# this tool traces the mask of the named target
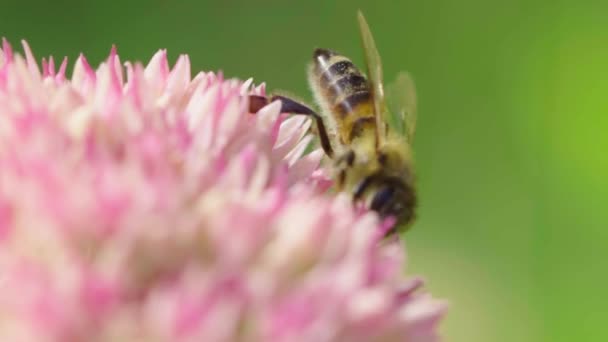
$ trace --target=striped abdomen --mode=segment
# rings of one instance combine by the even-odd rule
[[[373,110],[371,90],[366,79],[349,59],[330,50],[324,49],[315,49],[313,56],[313,63],[310,71],[309,80],[324,111],[331,113],[338,127],[341,142],[347,144],[359,136],[365,131],[374,131],[375,120]]]

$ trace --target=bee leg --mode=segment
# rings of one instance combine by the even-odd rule
[[[369,187],[369,186],[378,181],[380,177],[379,176],[378,174],[373,174],[366,177],[357,184],[354,189],[353,194],[353,200],[357,201],[361,199],[365,193],[365,192]]]
[[[257,113],[261,108],[274,101],[279,100],[281,101],[281,113],[290,113],[311,116],[315,121],[322,148],[328,157],[333,158],[333,150],[323,120],[320,115],[305,105],[283,96],[272,96],[270,99],[264,96],[250,95],[249,98],[249,111],[252,113]]]
[[[372,179],[369,177],[365,177],[355,188],[353,194],[353,201],[357,201],[360,200],[367,189],[372,182]]]
[[[346,182],[347,175],[347,171],[352,168],[355,162],[355,153],[352,149],[348,149],[347,151],[338,156],[334,160],[334,169],[338,171],[336,172],[337,176],[335,182],[336,187],[340,192],[342,190]]]
[[[355,152],[351,149],[349,149],[349,150],[341,155],[337,158],[336,157],[335,165],[340,166],[344,164],[348,167],[352,167],[354,165],[355,159]]]

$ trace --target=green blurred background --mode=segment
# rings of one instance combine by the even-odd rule
[[[358,7],[365,12],[384,60],[385,78],[389,81],[401,68],[411,71],[418,85],[420,108],[416,148],[421,197],[420,220],[407,239],[410,255],[410,272],[424,274],[435,295],[451,300],[451,310],[442,328],[447,341],[608,341],[607,205],[608,195],[608,96],[608,2],[502,1],[465,0],[455,1],[313,1],[299,2],[271,0],[177,1],[161,0],[118,2],[57,0],[40,2],[3,0],[0,9],[0,33],[14,44],[26,37],[38,57],[67,55],[72,62],[81,51],[96,65],[108,54],[111,44],[116,44],[122,59],[147,61],[158,48],[167,48],[173,62],[179,53],[189,53],[194,71],[222,69],[227,76],[267,81],[270,89],[286,89],[310,100],[304,69],[314,47],[329,47],[347,54],[360,64],[362,60],[355,14]]]

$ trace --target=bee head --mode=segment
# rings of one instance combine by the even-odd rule
[[[371,172],[360,179],[362,180],[354,185],[353,192],[355,201],[364,200],[368,207],[372,210],[378,213],[379,217],[393,217],[397,219],[397,226],[402,227],[408,227],[413,221],[415,217],[415,209],[417,200],[414,183],[414,177],[409,159],[403,158],[402,147],[397,154],[389,149],[384,149],[377,154],[378,164]]]
[[[377,181],[375,189],[371,193],[370,209],[374,210],[382,217],[395,217],[399,225],[408,226],[413,220],[415,215],[414,211],[416,204],[416,196],[414,190],[400,179],[392,178],[381,179]]]

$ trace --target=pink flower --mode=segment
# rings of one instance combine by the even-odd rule
[[[437,326],[446,305],[417,290],[422,281],[402,276],[406,255],[398,242],[378,243],[382,224],[373,213],[355,212],[347,196],[325,194],[330,182],[319,167],[322,150],[305,153],[312,137],[306,134],[311,123],[304,117],[280,115],[278,102],[269,105],[256,115],[247,112],[247,93],[264,94],[264,84],[253,88],[251,81],[225,80],[221,74],[200,73],[191,79],[189,59],[183,54],[171,69],[164,50],[156,53],[146,67],[139,63],[121,63],[115,49],[95,71],[81,55],[76,62],[71,79],[66,77],[66,59],[58,67],[52,57],[43,61],[41,70],[24,41],[25,60],[4,41],[0,56],[0,341],[227,341],[437,341]]]

